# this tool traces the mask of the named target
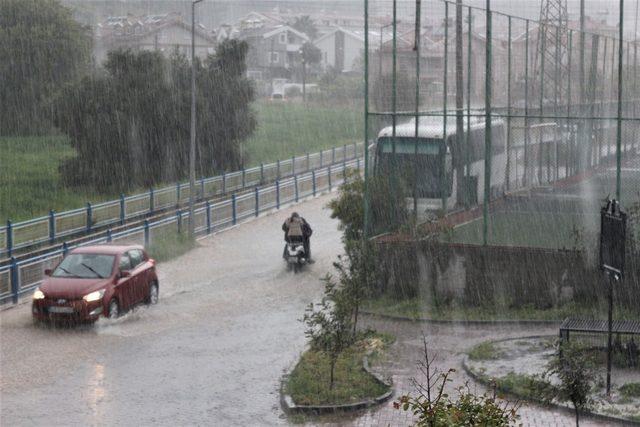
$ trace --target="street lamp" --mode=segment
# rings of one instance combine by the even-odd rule
[[[192,73],[191,104],[191,121],[190,140],[189,163],[189,235],[191,238],[195,237],[195,220],[194,216],[195,190],[195,164],[196,118],[196,103],[195,92],[196,88],[195,57],[195,5],[203,1],[204,0],[196,0],[192,2],[192,27],[191,50],[191,69]]]

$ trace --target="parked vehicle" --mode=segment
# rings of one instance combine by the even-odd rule
[[[40,287],[35,290],[32,299],[32,316],[38,320],[85,321],[94,322],[102,315],[112,318],[118,317],[121,313],[142,302],[150,304],[158,303],[159,285],[154,260],[150,258],[142,246],[136,245],[119,246],[115,245],[97,245],[83,247],[72,250],[53,270],[45,269],[45,278]]]

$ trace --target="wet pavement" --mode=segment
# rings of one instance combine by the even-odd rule
[[[299,206],[262,217],[225,232],[200,241],[201,247],[177,259],[160,265],[160,303],[155,306],[138,308],[115,321],[101,319],[95,326],[60,329],[32,325],[28,303],[0,312],[0,425],[66,425],[242,425],[249,426],[285,424],[289,422],[280,409],[278,390],[283,371],[291,367],[305,346],[304,327],[299,321],[307,304],[320,298],[323,287],[319,279],[331,270],[331,263],[341,251],[340,233],[325,206],[331,196],[324,196]],[[366,319],[368,324],[399,336],[385,371],[391,373],[400,393],[412,390],[409,379],[416,375],[415,362],[420,356],[421,331],[425,331],[441,358],[441,366],[460,369],[461,352],[486,339],[556,332],[553,328],[489,327],[465,327],[458,325],[431,325]],[[307,218],[315,230],[312,243],[316,263],[297,275],[287,271],[281,259],[282,247],[281,223],[294,209]],[[342,425],[408,425],[411,420],[388,405],[333,423]],[[573,425],[571,415],[528,406],[522,410],[524,425]],[[460,370],[455,377],[460,384],[467,379]],[[583,425],[597,425],[586,420]]]

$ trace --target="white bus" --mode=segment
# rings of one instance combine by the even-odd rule
[[[484,198],[485,130],[485,119],[472,117],[470,123],[464,117],[464,131],[470,130],[468,157],[467,150],[463,147],[461,159],[455,158],[456,124],[455,115],[448,117],[445,141],[443,117],[420,117],[416,136],[415,118],[401,124],[397,124],[394,131],[392,126],[387,126],[379,132],[376,142],[370,146],[370,152],[373,158],[374,175],[390,176],[394,158],[397,172],[401,178],[407,197],[411,198],[415,191],[419,204],[419,210],[436,211],[442,209],[443,199],[447,210],[452,209],[456,203],[457,179],[455,169],[459,161],[465,168],[465,176],[475,177],[470,180],[476,187],[473,202],[482,203]],[[492,119],[492,164],[491,185],[492,191],[500,191],[504,190],[506,155],[506,126],[502,119]],[[466,171],[467,161],[471,167]],[[467,144],[467,137],[462,140]]]

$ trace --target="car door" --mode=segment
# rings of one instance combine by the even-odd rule
[[[116,292],[119,298],[119,301],[122,309],[126,309],[136,302],[133,293],[134,277],[132,273],[132,267],[131,260],[127,252],[119,257],[119,269],[118,271],[120,276],[116,284]],[[122,277],[122,273],[129,273],[127,277]]]
[[[144,260],[142,252],[136,249],[128,251],[128,255],[131,261],[131,267],[132,293],[135,304],[143,301],[147,294],[146,285],[146,272]]]

